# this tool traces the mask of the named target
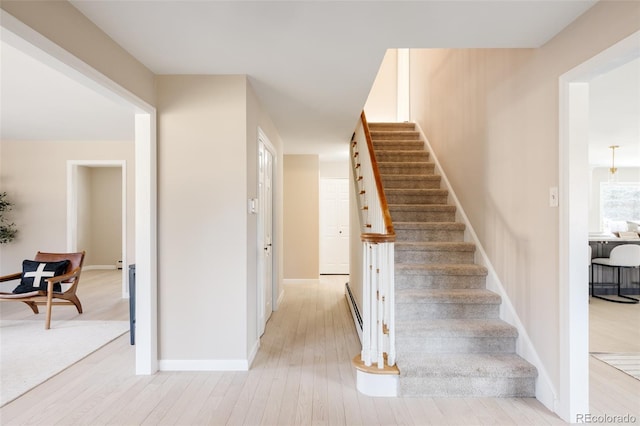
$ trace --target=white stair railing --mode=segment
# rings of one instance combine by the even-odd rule
[[[370,366],[375,363],[379,369],[395,365],[394,286],[394,247],[395,235],[378,168],[373,149],[373,145],[364,112],[353,136],[351,147],[352,170],[358,193],[357,199],[360,212],[361,238],[363,245],[362,277],[363,281],[362,321],[362,346],[361,359],[365,366]]]

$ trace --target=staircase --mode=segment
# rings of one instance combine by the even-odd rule
[[[487,269],[474,263],[475,245],[464,241],[464,224],[455,221],[456,207],[447,203],[448,191],[440,188],[440,176],[433,173],[435,168],[413,123],[370,123],[369,127],[378,165],[396,234],[395,253],[395,296],[397,364],[400,370],[399,396],[460,397],[535,397],[536,368],[514,353],[517,330],[499,318],[500,296],[486,289]]]

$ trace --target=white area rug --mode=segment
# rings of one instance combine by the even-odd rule
[[[50,329],[45,331],[43,321],[25,320],[1,320],[0,328],[0,406],[4,405],[115,339],[129,330],[129,323],[125,321],[53,321]]]
[[[627,374],[639,380],[640,380],[640,353],[597,353],[595,352],[590,354],[598,359]]]

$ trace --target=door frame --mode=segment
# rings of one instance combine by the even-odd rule
[[[136,298],[136,374],[147,375],[155,373],[158,369],[157,304],[157,201],[156,108],[150,104],[5,11],[0,8],[0,31],[2,40],[38,60],[61,72],[74,80],[120,104],[131,108],[135,126],[135,193],[136,207],[135,220]]]
[[[588,82],[595,77],[632,59],[640,57],[640,30],[608,48],[559,77],[559,214],[559,293],[560,309],[559,316],[560,334],[559,338],[560,386],[555,410],[564,420],[574,422],[578,413],[589,413],[589,347],[588,268],[587,254],[588,240],[588,220],[585,213],[588,209],[588,118]]]
[[[121,288],[122,298],[129,298],[128,275],[126,265],[128,264],[127,249],[127,181],[126,160],[67,160],[67,250],[75,253],[78,249],[77,243],[78,221],[78,167],[85,167],[93,168],[106,167],[120,168],[121,180],[121,191],[122,207],[121,211],[122,239],[121,255],[122,259],[122,284]]]
[[[271,196],[272,239],[271,262],[271,299],[272,312],[277,310],[277,301],[278,297],[277,290],[277,262],[275,262],[278,247],[276,239],[275,226],[274,221],[276,217],[276,179],[277,161],[276,150],[262,129],[258,126],[258,151],[262,147],[271,154],[272,159]],[[264,321],[264,314],[265,301],[264,295],[266,290],[264,279],[265,275],[264,248],[262,244],[264,240],[264,221],[262,201],[262,191],[259,190],[258,198],[257,219],[258,223],[257,246],[257,307],[257,328],[259,336],[263,334],[267,321]],[[261,171],[260,170],[260,161],[258,161],[258,188],[260,189],[259,183]]]

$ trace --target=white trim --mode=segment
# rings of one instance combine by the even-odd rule
[[[369,373],[356,369],[356,376],[357,390],[364,395],[375,397],[398,397],[399,379],[400,375],[392,374],[381,374]]]
[[[229,360],[158,360],[158,369],[161,371],[249,371],[249,364],[248,360],[238,359],[233,359]]]
[[[396,58],[397,98],[397,122],[406,122],[410,120],[410,49],[406,48],[398,48]]]
[[[127,251],[128,239],[127,231],[128,227],[127,212],[128,210],[127,199],[128,201],[126,160],[67,160],[67,248],[69,252],[76,252],[78,249],[77,245],[78,207],[78,167],[111,167],[120,168],[121,180],[121,223],[122,227],[121,244],[121,256],[123,260],[123,265],[127,263],[128,255]],[[128,274],[123,266],[122,273],[122,281],[121,290],[122,298],[129,298]],[[94,268],[97,269],[115,269],[115,264],[112,268],[104,267]]]
[[[588,142],[584,139],[585,126],[580,116],[585,114],[585,105],[581,106],[579,100],[585,96],[585,83],[603,73],[640,56],[640,30],[569,71],[559,77],[559,189],[560,211],[559,234],[559,330],[560,390],[555,411],[565,421],[574,422],[577,414],[589,412],[588,363],[588,344],[589,332],[587,270],[588,223],[584,213],[588,211]]]
[[[283,283],[286,284],[294,285],[298,284],[318,284],[320,283],[320,279],[283,279]]]
[[[260,347],[260,340],[258,337],[254,343],[253,347],[249,354],[248,359],[248,366],[247,368],[249,369],[253,363]]]
[[[548,408],[553,410],[557,392],[527,332],[509,298],[488,256],[474,230],[446,175],[439,162],[435,153],[420,126],[416,123],[417,128],[435,164],[435,170],[442,178],[442,183],[449,192],[450,201],[456,205],[456,219],[465,224],[465,241],[472,241],[476,246],[476,262],[487,268],[488,272],[486,283],[488,289],[500,295],[502,299],[500,307],[500,318],[515,327],[519,334],[516,343],[516,353],[535,366],[538,371],[538,376],[536,380],[536,398]]]
[[[5,11],[0,9],[0,36],[2,40],[92,89],[122,104],[133,107],[136,111],[135,142],[136,222],[136,280],[137,284],[136,313],[137,338],[136,345],[136,374],[152,374],[158,369],[157,308],[157,227],[156,142],[156,111],[154,107],[28,26]]]
[[[83,266],[82,271],[97,270],[113,270],[117,269],[115,265],[86,265],[88,266]],[[123,299],[128,297],[123,295]]]
[[[277,189],[276,184],[277,157],[275,148],[263,130],[258,126],[257,130],[258,136],[257,140],[258,150],[262,147],[271,154],[271,223],[271,312],[276,310],[278,283],[278,270],[277,253],[279,253],[279,245],[276,239],[276,232],[277,226],[276,215],[277,203],[275,202]],[[257,290],[256,299],[257,303],[256,308],[257,326],[258,334],[263,335],[266,325],[264,310],[266,301],[264,297],[265,288],[264,277],[264,270],[266,267],[264,260],[264,247],[260,246],[264,241],[264,212],[262,207],[263,199],[263,192],[261,189],[258,194],[257,235],[256,243],[257,257]],[[261,164],[258,164],[257,176],[258,182],[258,188],[260,188],[261,170]]]
[[[282,289],[279,294],[277,298],[277,305],[274,307],[274,311],[276,311],[279,307],[283,301],[284,299],[285,294],[284,289]]]

